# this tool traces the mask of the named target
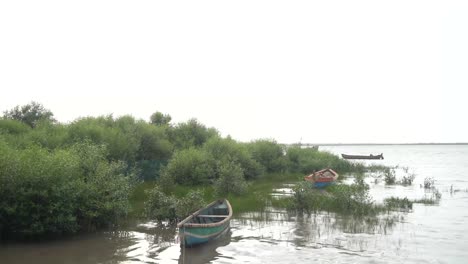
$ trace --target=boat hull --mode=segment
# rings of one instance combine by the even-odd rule
[[[327,182],[314,182],[313,184],[315,188],[323,188],[334,184],[336,182],[334,181],[331,181]]]
[[[328,169],[323,169],[319,171],[313,173],[309,175],[304,177],[304,180],[312,183],[314,187],[319,188],[323,188],[330,185],[334,184],[338,177],[339,176],[334,170],[327,168]]]
[[[220,226],[212,227],[198,227],[190,228],[192,227],[183,228],[179,231],[179,235],[181,243],[181,246],[191,247],[206,243],[212,240],[216,239],[226,233],[230,225],[228,221],[227,223]]]
[[[179,238],[182,247],[191,247],[208,242],[217,238],[225,233],[229,228],[232,215],[232,208],[228,200],[224,199],[213,202],[207,206],[195,212],[180,222],[177,226],[179,229]]]

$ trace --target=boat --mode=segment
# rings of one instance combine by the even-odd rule
[[[314,186],[318,188],[322,188],[328,186],[332,184],[336,181],[339,176],[334,170],[327,168],[316,172],[304,177],[304,181],[305,180],[314,184]]]
[[[227,199],[221,199],[223,200],[218,200],[211,203],[205,207],[195,212],[177,224],[181,246],[190,247],[205,243],[217,238],[226,232],[229,228],[232,215],[232,207]]]
[[[380,159],[384,160],[383,153],[382,153],[378,155],[369,154],[371,155],[355,155],[341,154],[341,156],[345,159]]]

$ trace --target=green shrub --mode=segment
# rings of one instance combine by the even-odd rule
[[[434,179],[430,177],[426,177],[424,180],[424,185],[423,185],[425,189],[431,189],[435,187],[435,186],[434,182],[435,183]]]
[[[138,143],[138,148],[136,156],[137,160],[168,160],[172,154],[173,146],[170,142],[166,133],[167,128],[163,126],[157,126],[146,124],[148,123],[139,122],[136,125],[135,137],[136,135]]]
[[[95,144],[106,145],[108,152],[107,160],[120,160],[128,163],[132,163],[136,160],[137,152],[140,146],[139,139],[136,134],[136,128],[135,121],[132,117],[126,116],[115,119],[111,116],[105,117],[90,117],[79,119],[69,125],[69,142],[74,143],[89,140]]]
[[[217,130],[213,128],[208,128],[204,125],[200,123],[195,119],[191,119],[184,123],[180,123],[175,126],[169,129],[169,136],[172,143],[176,149],[184,149],[196,147],[200,147],[209,139],[213,137],[219,137],[219,134]]]
[[[122,163],[109,163],[95,151],[95,146],[83,145],[81,149],[90,148],[85,152],[96,159],[85,159],[75,148],[51,151],[33,145],[21,151],[10,147],[4,141],[0,141],[0,233],[2,237],[11,236],[27,237],[79,232],[85,230],[91,230],[116,223],[118,219],[126,215],[129,209],[128,198],[130,183],[130,177],[123,174]]]
[[[320,170],[324,168],[331,168],[339,173],[352,172],[363,172],[365,168],[363,164],[357,163],[352,163],[346,160],[344,160],[333,154],[325,151],[319,151],[315,148],[302,148],[298,146],[292,146],[287,148],[286,155],[288,163],[288,170],[292,172],[298,172],[306,174],[311,172]]]
[[[182,150],[175,153],[172,158],[162,172],[162,179],[166,181],[172,181],[179,184],[186,185],[193,185],[208,184],[212,183],[215,178],[215,160],[203,150],[192,148],[188,149]]]
[[[407,198],[389,197],[391,198],[386,198],[384,201],[384,205],[386,206],[388,210],[400,209],[406,211],[411,210],[413,206],[413,202],[411,201]]]
[[[327,211],[345,214],[360,215],[374,215],[382,209],[375,205],[369,195],[369,187],[365,184],[357,183],[349,185],[343,184],[336,184],[329,186],[325,191],[311,187],[314,185],[304,181],[297,184],[293,189],[292,201],[289,207],[298,212],[304,212],[308,213],[320,211]]]
[[[287,163],[286,159],[284,155],[284,151],[283,146],[277,143],[273,140],[257,140],[252,142],[247,145],[249,149],[254,160],[255,160],[259,163],[265,168],[266,172],[281,172],[287,169]]]
[[[391,185],[396,184],[396,179],[395,170],[392,168],[386,168],[384,171],[384,180],[387,185]]]
[[[17,120],[0,118],[0,134],[4,133],[7,134],[21,134],[29,132],[32,128],[26,124],[22,122]]]
[[[156,220],[159,222],[167,221],[172,224],[186,217],[201,208],[205,205],[202,192],[198,191],[189,191],[185,196],[178,199],[173,195],[169,195],[163,192],[160,186],[156,186],[152,189],[147,191],[148,198],[145,204],[145,213],[146,217]]]
[[[233,194],[238,195],[245,193],[247,189],[247,185],[245,181],[243,172],[242,168],[238,165],[232,162],[225,162],[219,166],[218,171],[219,169],[219,177],[216,181],[214,187],[215,187],[215,191],[218,196],[225,196],[229,194]]]
[[[149,218],[154,219],[160,222],[167,220],[171,222],[175,222],[177,218],[176,211],[177,203],[177,199],[171,195],[167,195],[163,192],[159,186],[156,187],[148,191],[147,192],[148,198],[145,204],[145,215]]]
[[[194,212],[200,209],[204,206],[205,206],[205,202],[203,198],[203,194],[202,192],[198,190],[193,190],[195,191],[189,191],[184,197],[180,198],[177,202],[176,213],[178,220],[181,220],[185,218]]]
[[[264,172],[264,167],[252,158],[252,156],[245,144],[238,143],[230,138],[224,139],[217,137],[213,137],[206,142],[203,147],[204,150],[213,157],[213,159],[221,161],[233,162],[237,164],[242,168],[244,173],[244,177],[248,180],[259,178]]]
[[[412,185],[412,184],[414,180],[416,175],[413,172],[412,174],[408,174],[403,176],[401,182],[402,185]]]

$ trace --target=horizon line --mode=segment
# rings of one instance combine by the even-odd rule
[[[422,142],[418,143],[285,143],[282,145],[294,145],[315,146],[354,146],[363,145],[361,146],[368,145],[468,145],[468,142],[436,142],[438,143],[430,142]]]

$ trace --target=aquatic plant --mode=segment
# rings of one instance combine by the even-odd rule
[[[384,171],[384,180],[387,185],[392,185],[397,183],[396,178],[395,169],[393,168],[386,168]]]
[[[324,211],[335,212],[344,214],[363,215],[367,215],[374,214],[382,210],[379,206],[375,205],[369,194],[369,186],[362,181],[359,181],[351,185],[343,184],[336,184],[328,187],[324,190],[317,189],[307,182],[300,182],[294,187],[292,199],[289,208],[300,213],[308,213],[320,211]]]
[[[412,184],[414,180],[416,175],[413,173],[405,175],[404,175],[401,180],[401,184],[404,185],[412,185]]]
[[[413,201],[409,200],[407,197],[403,198],[395,197],[385,198],[384,203],[385,207],[389,210],[393,210],[398,209],[402,210],[407,211],[411,210],[413,207]]]
[[[433,178],[431,177],[426,177],[424,180],[423,188],[424,187],[426,189],[430,189],[434,188],[434,184],[435,182]]]

